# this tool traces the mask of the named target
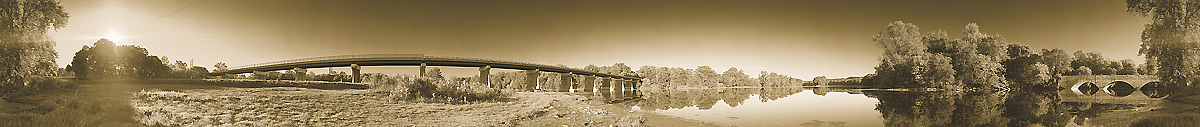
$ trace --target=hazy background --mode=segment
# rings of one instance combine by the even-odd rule
[[[148,48],[152,54],[169,57],[173,60],[193,60],[198,65],[210,67],[218,61],[234,66],[288,59],[335,55],[381,53],[413,53],[440,56],[487,58],[582,67],[589,64],[606,65],[622,62],[636,69],[644,65],[691,68],[708,64],[720,73],[734,65],[754,77],[761,69],[804,79],[824,74],[834,77],[859,76],[873,72],[881,50],[870,40],[872,36],[885,28],[888,23],[901,20],[919,25],[924,33],[942,28],[956,39],[966,23],[978,23],[984,33],[1004,35],[1009,42],[1029,45],[1034,48],[1059,48],[1070,51],[1082,50],[1103,52],[1109,58],[1134,58],[1139,64],[1144,60],[1137,55],[1140,34],[1147,19],[1126,13],[1124,0],[1023,1],[895,1],[891,0],[783,1],[512,1],[464,1],[454,0],[420,1],[348,0],[332,1],[295,0],[63,0],[62,4],[71,15],[68,26],[53,33],[58,44],[59,64],[65,66],[83,45],[94,43],[99,37],[108,37],[120,44],[133,44]],[[474,68],[448,69],[447,76],[477,75]],[[368,72],[416,72],[413,68],[376,68],[364,70]]]

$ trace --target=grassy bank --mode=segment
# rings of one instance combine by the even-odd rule
[[[20,87],[6,87],[5,95],[0,98],[0,126],[11,127],[56,126],[138,126],[137,122],[132,119],[133,109],[127,102],[128,95],[123,92],[115,92],[111,89],[81,89],[76,82],[68,79],[49,78],[31,79],[31,84]]]

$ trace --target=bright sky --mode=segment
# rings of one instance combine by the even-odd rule
[[[1004,35],[1009,42],[1030,45],[1034,48],[1059,48],[1070,51],[1078,50],[1099,51],[1111,58],[1133,58],[1139,62],[1143,61],[1137,54],[1140,34],[1147,19],[1126,13],[1124,0],[1094,1],[898,1],[888,0],[786,1],[568,1],[557,0],[537,1],[475,1],[453,0],[423,1],[357,0],[326,1],[322,0],[63,0],[62,4],[71,15],[68,26],[54,33],[59,53],[58,64],[65,66],[79,48],[106,36],[120,44],[133,44],[147,48],[152,54],[169,57],[173,60],[193,60],[196,64],[210,67],[218,61],[234,66],[279,60],[332,55],[387,53],[486,58],[583,67],[589,64],[606,65],[622,62],[636,69],[644,65],[693,68],[708,64],[721,73],[729,67],[738,67],[753,76],[764,70],[806,79],[821,75],[833,77],[858,76],[873,72],[881,51],[871,40],[872,36],[885,28],[888,23],[898,20],[914,23],[925,32],[941,29],[956,37],[967,23],[978,23],[985,33]],[[471,68],[448,71],[452,74],[473,75]]]

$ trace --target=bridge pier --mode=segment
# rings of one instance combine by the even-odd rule
[[[425,77],[426,75],[426,68],[427,64],[425,62],[421,62],[419,66],[419,76],[421,77]]]
[[[595,76],[591,75],[584,75],[584,81],[580,83],[581,89],[581,91],[589,92],[593,91],[593,87],[595,84]]]
[[[616,91],[623,91],[624,89],[624,85],[625,79],[621,78],[614,78],[613,86],[613,90]]]
[[[480,71],[478,79],[477,79],[479,83],[487,85],[490,87],[492,87],[490,83],[490,71],[491,67],[490,65],[486,65],[484,66],[479,68],[479,72]]]
[[[627,79],[629,80],[625,80],[625,90],[634,90],[634,86],[638,82],[633,79]]]
[[[294,77],[293,77],[295,81],[306,81],[308,80],[307,69],[296,67],[295,67],[292,69],[294,73],[293,74]]]
[[[560,83],[558,88],[558,92],[570,92],[571,88],[571,83],[573,79],[573,73],[569,73],[569,72],[567,73],[560,73]]]
[[[360,69],[361,69],[359,65],[357,64],[351,64],[352,74],[352,78],[351,82],[355,83],[359,83],[363,82],[361,80]]]
[[[526,70],[525,82],[525,86],[523,90],[523,91],[532,92],[536,91],[536,88],[538,84],[537,79],[540,74],[540,70],[539,69],[536,69],[532,70]]]
[[[635,89],[639,89],[638,86],[640,84],[640,80],[636,79],[632,80],[631,81],[630,89],[632,90]]]
[[[610,86],[611,85],[610,82],[612,79],[608,77],[602,77],[598,79],[601,80],[600,86],[598,87],[598,91],[611,91]]]

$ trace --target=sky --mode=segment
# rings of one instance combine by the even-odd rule
[[[957,39],[966,24],[977,23],[983,33],[1004,36],[1008,42],[1028,45],[1035,49],[1057,48],[1069,51],[1083,50],[1099,52],[1112,59],[1133,59],[1139,63],[1145,60],[1137,54],[1141,32],[1149,19],[1126,13],[1124,0],[1093,1],[1089,0],[1051,1],[1031,0],[995,1],[958,1],[936,0],[900,1],[888,0],[788,0],[784,1],[726,0],[648,1],[636,0],[587,1],[563,0],[530,1],[460,0],[413,1],[369,0],[62,0],[61,4],[70,15],[67,27],[51,32],[56,42],[60,66],[68,65],[74,53],[101,38],[147,48],[151,54],[190,62],[210,68],[219,61],[235,66],[282,60],[322,56],[360,54],[416,54],[497,59],[576,67],[624,63],[635,69],[645,65],[691,68],[707,64],[720,73],[734,66],[754,77],[764,70],[807,80],[817,76],[841,77],[860,76],[873,72],[882,50],[870,39],[893,21],[904,21],[918,25],[923,33],[942,29]],[[364,72],[404,73],[416,71],[411,67],[371,67]],[[450,76],[466,76],[478,74],[474,68],[445,68]]]

